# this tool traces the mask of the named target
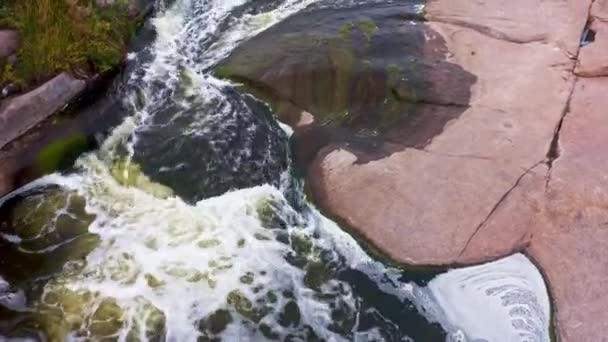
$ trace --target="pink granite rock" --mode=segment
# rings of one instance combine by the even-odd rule
[[[321,207],[397,261],[418,265],[469,264],[483,262],[521,251],[526,252],[537,264],[545,276],[553,298],[555,326],[559,342],[607,341],[608,319],[605,309],[608,305],[608,231],[608,121],[607,108],[608,78],[577,79],[574,72],[581,34],[588,17],[590,1],[490,1],[434,0],[427,7],[430,26],[445,38],[450,52],[450,60],[477,76],[469,107],[463,114],[453,120],[424,148],[398,151],[385,158],[363,163],[358,162],[356,149],[346,144],[336,144],[323,148],[307,171],[312,192]],[[596,41],[581,50],[577,70],[578,75],[600,76],[604,73],[605,56],[603,11],[608,1],[597,1],[593,7]]]
[[[581,48],[575,73],[580,76],[589,77],[608,76],[608,59],[606,53],[608,50],[608,1],[604,0],[599,0],[593,3],[591,11],[591,24],[589,28],[593,34],[594,40]]]
[[[541,42],[554,44],[573,57],[577,54],[581,32],[587,19],[588,11],[592,0],[570,0],[556,1],[534,0],[430,0],[425,9],[427,18],[432,21],[450,23],[476,30],[486,35],[499,39],[519,43]]]
[[[519,44],[489,37],[475,30],[442,23],[430,23],[433,29],[443,35],[452,54],[451,60],[478,77],[478,82],[474,85],[470,108],[448,124],[424,149],[407,149],[376,161],[356,164],[352,146],[335,146],[342,149],[327,148],[318,155],[309,172],[310,187],[324,209],[348,224],[398,261],[420,265],[457,263],[472,235],[526,172],[544,161],[574,82],[572,74],[573,62],[554,45],[541,43]],[[481,261],[501,253],[478,250],[478,255],[470,257]],[[440,107],[436,110],[443,113],[451,107]],[[396,136],[390,141],[398,142]]]

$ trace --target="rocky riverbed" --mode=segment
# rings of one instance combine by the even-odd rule
[[[281,174],[294,158],[293,175],[305,174],[308,197],[341,226],[398,264],[417,269],[437,269],[474,265],[513,256],[497,263],[443,274],[405,297],[432,322],[438,321],[447,334],[408,310],[406,321],[398,321],[373,300],[370,305],[392,323],[385,326],[366,316],[381,333],[396,325],[395,335],[431,340],[463,334],[472,339],[515,335],[513,328],[527,331],[539,341],[548,340],[548,303],[541,280],[522,252],[541,270],[552,300],[552,324],[558,341],[604,341],[608,323],[604,308],[608,303],[608,254],[603,247],[608,243],[608,160],[603,155],[608,143],[605,93],[608,89],[608,62],[603,55],[607,43],[608,0],[524,1],[429,0],[425,1],[355,1],[265,2],[235,6],[179,2],[170,14],[186,8],[194,13],[181,19],[168,14],[156,23],[160,35],[151,68],[135,69],[133,81],[126,86],[135,120],[123,122],[94,157],[80,158],[77,174],[43,180],[40,184],[68,188],[94,204],[98,218],[94,227],[101,240],[94,240],[117,258],[126,246],[113,247],[112,235],[99,227],[116,229],[130,217],[129,227],[140,228],[153,222],[128,208],[129,198],[147,199],[141,209],[156,211],[181,215],[217,222],[218,227],[239,226],[218,213],[231,202],[236,212],[251,210],[250,200],[277,199],[293,205],[278,216],[287,222],[289,241],[297,240],[297,224],[307,227],[315,251],[336,250],[334,282],[357,289],[357,282],[342,279],[361,271],[371,284],[379,280],[366,271],[374,266],[393,276],[377,262],[360,268],[345,266],[366,254],[331,244],[341,240],[332,226],[313,224],[294,190]],[[9,142],[54,112],[70,93],[46,83],[58,96],[46,96],[47,112],[31,107],[42,88],[0,104],[1,141]],[[460,283],[492,278],[500,271],[517,281],[520,298],[534,298],[525,303],[529,321],[497,322],[515,311],[496,315],[495,306]],[[24,162],[6,158],[0,173],[0,194],[26,182],[14,178]],[[61,274],[55,278],[76,288],[109,292],[115,284],[108,276],[100,288],[91,288],[86,275]],[[296,331],[298,335],[322,331],[327,337],[336,332],[322,320]],[[271,113],[293,129],[289,155],[284,136],[270,118]],[[228,191],[267,183],[281,189],[281,195],[267,189],[222,196]],[[464,307],[468,305],[491,313],[487,329]],[[245,214],[246,238],[261,241],[257,225]],[[270,109],[248,96],[240,97],[215,76],[238,84],[238,91],[266,101]],[[167,309],[173,292],[154,298],[146,291],[147,301]],[[513,283],[475,286],[491,297]],[[105,254],[97,248],[94,270],[106,273]],[[399,298],[410,285],[390,278],[399,290],[380,289]],[[173,337],[197,335],[174,320]],[[228,301],[247,322],[253,320],[234,296]],[[341,320],[339,336],[377,336],[349,332],[350,323]],[[176,262],[185,263],[175,241],[166,244]],[[305,290],[296,305],[312,305],[315,300]],[[304,282],[315,260],[302,259]],[[142,309],[125,294],[124,310]],[[189,24],[179,34],[170,28],[182,20]],[[66,75],[59,75],[54,82],[83,82]],[[278,274],[292,267],[263,254],[278,265]],[[344,307],[341,319],[362,310]],[[227,242],[212,234],[211,247]],[[153,200],[129,189],[145,188]],[[154,264],[150,272],[157,277],[164,266]],[[419,320],[421,329],[409,328],[408,322]],[[137,266],[141,255],[123,262]],[[227,8],[232,12],[228,17],[214,17]],[[187,203],[170,204],[174,194]],[[64,334],[71,330],[64,319],[60,325]],[[130,233],[117,230],[118,236],[134,239]],[[360,298],[379,292],[367,288]],[[302,246],[291,246],[298,258]],[[426,295],[434,305],[424,307]],[[504,305],[518,305],[502,297]],[[99,183],[112,190],[100,192]],[[199,327],[205,335],[213,328]],[[66,87],[80,93],[82,87]],[[18,116],[29,109],[33,115]],[[112,219],[103,221],[108,210]]]
[[[607,90],[604,28],[608,6],[606,1],[476,1],[432,0],[419,12],[417,7],[399,4],[368,8],[350,16],[339,13],[314,20],[314,12],[299,14],[238,48],[218,71],[272,102],[281,117],[296,130],[294,145],[306,174],[312,197],[327,213],[397,261],[408,265],[439,266],[479,263],[522,251],[536,261],[548,280],[556,307],[554,321],[560,341],[603,341],[608,320],[603,313],[606,303],[608,255],[602,247],[607,243],[608,197],[604,151],[608,142],[602,132],[607,123],[603,93]],[[317,24],[304,30],[302,22],[313,21]]]

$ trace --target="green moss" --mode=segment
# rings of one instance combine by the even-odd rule
[[[37,171],[44,173],[53,172],[63,167],[88,148],[88,139],[83,133],[76,133],[56,140],[48,145],[39,153],[35,163]]]
[[[256,211],[258,218],[261,222],[263,227],[269,227],[274,219],[276,210],[272,199],[262,199],[257,203],[256,207]]]
[[[312,251],[313,244],[310,237],[303,234],[295,233],[291,235],[291,244],[294,251],[299,255],[304,256],[308,256]]]
[[[111,69],[120,63],[127,46],[135,31],[138,22],[128,15],[128,1],[118,0],[109,8],[100,9],[95,6],[95,0],[79,0],[75,1],[57,0],[44,0],[10,1],[6,0],[0,3],[0,26],[11,27],[19,32],[21,43],[18,53],[18,63],[15,70],[14,78],[29,83],[43,80],[61,71],[82,71],[91,67],[93,72],[102,73]]]

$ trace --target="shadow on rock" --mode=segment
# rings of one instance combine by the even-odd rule
[[[448,122],[458,117],[467,109],[471,95],[471,87],[476,81],[476,77],[448,60],[449,53],[445,40],[425,24],[417,2],[352,5],[340,8],[317,6],[293,16],[242,45],[217,67],[216,74],[243,84],[245,90],[252,93],[270,103],[279,119],[294,127],[296,132],[293,144],[297,164],[305,167],[322,147],[335,144],[349,149],[358,155],[360,163],[383,158],[407,147],[423,148],[441,133]],[[313,120],[302,124],[302,112],[312,116]]]

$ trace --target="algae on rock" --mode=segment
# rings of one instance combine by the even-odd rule
[[[143,172],[140,165],[130,160],[123,160],[115,160],[111,167],[110,172],[117,182],[124,186],[137,188],[156,197],[163,198],[167,198],[173,196],[173,190],[170,188],[161,184],[154,182],[146,175]]]

